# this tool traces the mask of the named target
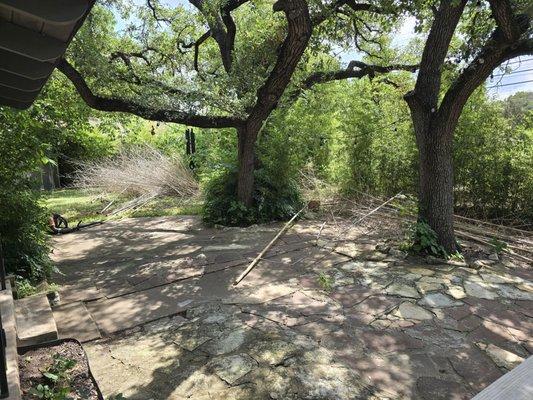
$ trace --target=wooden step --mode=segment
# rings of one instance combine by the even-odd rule
[[[16,322],[18,346],[34,345],[58,339],[57,328],[51,308],[46,294],[40,294],[20,299],[15,301],[15,318]]]
[[[20,380],[18,364],[16,326],[14,312],[14,302],[10,282],[7,281],[5,290],[0,290],[0,313],[5,334],[6,356],[6,371],[9,393],[7,400],[20,400],[21,398]]]
[[[96,324],[83,302],[76,302],[54,307],[52,311],[56,322],[59,338],[74,338],[81,342],[87,342],[101,337],[100,333]]]

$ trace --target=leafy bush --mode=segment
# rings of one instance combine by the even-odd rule
[[[281,181],[263,169],[256,171],[255,176],[255,188],[253,198],[253,206],[248,208],[237,200],[236,196],[237,182],[237,171],[225,169],[221,170],[208,181],[204,189],[205,199],[203,210],[203,219],[205,223],[232,226],[245,226],[257,223],[262,223],[274,220],[285,220],[291,218],[301,207],[303,203],[295,183]]]
[[[52,267],[48,255],[49,250],[45,230],[48,217],[40,201],[40,193],[32,190],[34,183],[31,174],[37,170],[42,162],[46,160],[45,154],[46,148],[40,140],[41,126],[28,114],[0,110],[0,170],[0,236],[2,244],[7,272],[16,274],[33,282],[39,281],[49,275]]]
[[[447,258],[448,256],[445,250],[438,242],[436,232],[431,228],[427,222],[423,221],[418,221],[411,226],[409,230],[409,236],[407,246],[404,246],[405,249],[418,254],[423,254],[432,255],[438,257]]]

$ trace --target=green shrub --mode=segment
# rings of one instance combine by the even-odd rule
[[[208,224],[214,224],[232,226],[245,226],[257,223],[263,223],[275,220],[283,220],[290,219],[301,207],[303,203],[296,184],[290,181],[281,181],[264,169],[255,172],[255,188],[253,198],[253,206],[248,208],[236,199],[237,180],[237,173],[233,170],[224,169],[211,176],[204,189],[205,199],[203,210],[203,220]]]
[[[402,248],[417,254],[425,254],[443,258],[447,258],[448,256],[445,250],[438,242],[436,232],[431,228],[427,222],[423,221],[418,221],[411,226],[409,230],[409,236],[407,248]]]
[[[34,185],[31,173],[39,170],[39,166],[46,160],[44,156],[47,148],[41,141],[41,126],[29,113],[18,113],[0,109],[0,176],[0,236],[2,244],[7,272],[16,274],[35,283],[46,277],[51,272],[51,263],[48,256],[49,251],[45,229],[48,220],[48,216],[40,201],[40,193],[31,189]]]

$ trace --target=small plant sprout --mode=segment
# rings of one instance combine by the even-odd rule
[[[499,254],[504,250],[507,248],[507,243],[499,240],[495,238],[493,238],[490,240],[490,244],[492,249],[495,253]]]
[[[334,278],[323,272],[321,272],[318,276],[317,280],[322,289],[326,291],[326,292],[330,292],[332,290],[334,282]]]

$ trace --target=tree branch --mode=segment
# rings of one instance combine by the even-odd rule
[[[303,92],[310,89],[315,85],[334,81],[356,78],[362,78],[367,76],[371,78],[378,74],[386,74],[395,71],[402,71],[415,72],[419,68],[418,65],[414,65],[394,64],[387,66],[370,65],[360,61],[351,61],[346,69],[342,69],[334,71],[322,71],[316,72],[308,76],[288,97],[288,102],[291,103],[297,99],[301,94]]]
[[[329,17],[337,12],[346,5],[354,12],[367,11],[377,13],[382,13],[385,11],[379,7],[369,3],[358,3],[353,0],[336,0],[328,7],[323,11],[319,13],[312,16],[312,22],[315,27],[326,21]]]
[[[306,0],[278,0],[273,7],[274,11],[283,11],[287,20],[288,26],[288,32],[286,37],[279,49],[276,63],[267,79],[257,92],[257,99],[255,104],[251,110],[247,119],[247,129],[257,133],[265,120],[276,106],[290,81],[295,70],[306,48],[312,33],[312,25]]]
[[[61,59],[57,67],[74,85],[84,102],[90,107],[101,111],[112,112],[121,112],[133,114],[148,120],[177,123],[203,128],[214,128],[237,127],[242,125],[244,121],[232,117],[216,116],[206,116],[187,113],[171,109],[159,109],[150,107],[123,99],[98,96],[93,93],[80,73],[65,59]]]
[[[470,64],[453,83],[446,93],[438,110],[437,119],[438,123],[444,123],[452,126],[456,125],[463,108],[471,94],[489,77],[493,70],[506,61],[519,56],[533,54],[533,39],[523,39],[518,41],[513,44],[507,44],[502,42],[490,41]]]
[[[163,22],[168,23],[166,24],[171,24],[172,22],[170,19],[166,18],[159,17],[157,14],[157,6],[153,4],[153,0],[146,0],[147,5],[150,9],[152,12],[153,17],[158,23]]]
[[[490,6],[491,6],[492,14],[501,33],[504,41],[511,42],[518,39],[521,34],[519,25],[515,23],[515,19],[510,2],[507,0],[489,0]]]
[[[231,72],[234,46],[236,31],[236,26],[230,13],[250,0],[230,0],[225,3],[215,15],[204,8],[205,0],[189,0],[206,18],[208,22],[210,35],[204,38],[203,42],[210,36],[214,38],[218,45],[224,68],[227,73]],[[194,56],[197,57],[197,51]],[[197,58],[195,63],[197,66]]]

